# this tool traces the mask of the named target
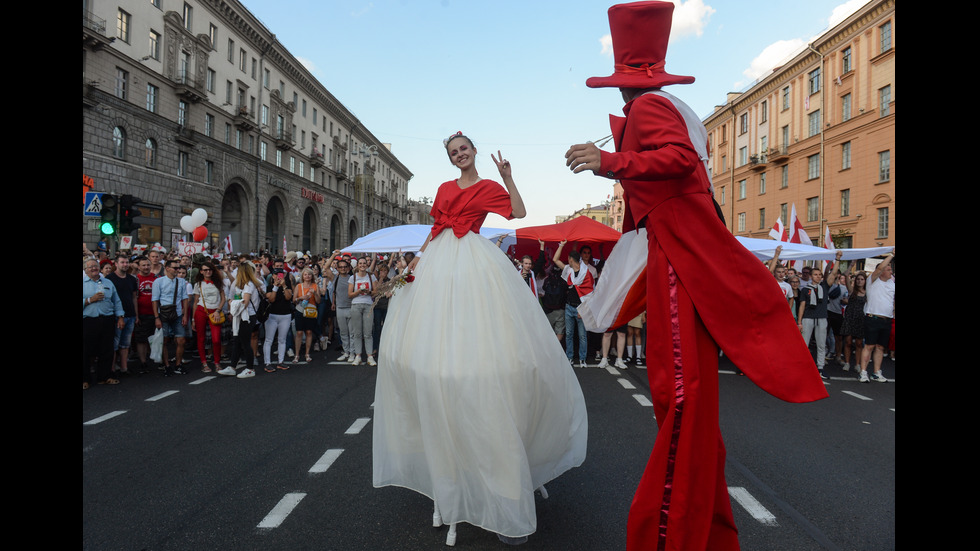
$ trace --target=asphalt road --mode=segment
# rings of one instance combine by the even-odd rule
[[[315,354],[312,364],[242,380],[199,373],[167,378],[154,374],[125,378],[120,386],[95,386],[83,392],[83,550],[445,550],[446,528],[431,527],[431,500],[403,488],[371,487],[371,440],[375,368],[328,361],[337,356],[332,352]],[[726,475],[743,550],[886,550],[895,548],[895,363],[884,362],[888,383],[858,383],[853,374],[828,366],[830,398],[813,404],[786,404],[760,390],[722,358],[720,363],[721,425],[728,454]],[[624,550],[629,504],[657,433],[644,370],[574,369],[584,391],[589,415],[589,446],[586,462],[547,485],[549,498],[536,497],[538,529],[521,548],[528,550]],[[492,533],[464,524],[459,526],[456,549],[508,549]]]

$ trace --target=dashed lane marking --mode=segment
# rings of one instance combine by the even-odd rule
[[[99,417],[83,423],[83,425],[94,425],[115,417],[124,414],[128,410],[120,410],[118,411],[114,411]]]
[[[309,470],[310,473],[321,473],[326,471],[340,455],[345,450],[341,449],[329,449]]]
[[[864,396],[860,394],[850,391],[842,391],[842,393],[855,397],[862,400],[870,401],[873,399],[872,398]]]
[[[306,495],[306,493],[287,493],[256,527],[258,528],[277,528],[298,504]]]
[[[632,394],[633,398],[641,405],[645,407],[649,407],[653,405],[647,397],[641,394]]]
[[[348,428],[345,434],[350,435],[357,434],[370,422],[370,418],[359,418]]]
[[[619,377],[618,381],[624,389],[634,389],[636,388],[632,383],[625,379]]]
[[[151,402],[159,400],[165,398],[174,394],[180,392],[176,390],[171,390],[146,399],[145,401]]]
[[[776,518],[757,500],[743,487],[728,487],[729,495],[738,502],[751,516],[764,525],[769,526],[777,526]]]

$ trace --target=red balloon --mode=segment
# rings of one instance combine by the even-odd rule
[[[208,233],[206,226],[200,226],[195,228],[192,235],[194,241],[203,241],[207,237]]]

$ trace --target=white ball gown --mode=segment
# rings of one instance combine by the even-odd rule
[[[585,461],[587,437],[587,416],[583,395],[574,371],[534,295],[506,255],[489,240],[471,231],[459,239],[447,228],[430,242],[415,271],[415,280],[396,291],[390,302],[379,351],[373,434],[373,486],[398,486],[412,489],[433,499],[446,524],[465,522],[508,537],[523,537],[536,531],[535,489]]]

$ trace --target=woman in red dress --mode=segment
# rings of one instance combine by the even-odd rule
[[[549,481],[585,460],[587,420],[582,390],[542,310],[506,255],[478,232],[488,213],[496,213],[509,219],[523,217],[526,211],[513,179],[509,162],[491,155],[506,187],[478,175],[475,163],[476,149],[468,138],[457,133],[444,143],[451,161],[460,171],[460,178],[441,184],[431,210],[435,223],[421,251],[409,266],[416,278],[391,296],[379,350],[373,441],[373,485],[407,487],[435,500],[434,525],[450,524],[447,545],[455,544],[457,522],[466,522],[496,533],[506,543],[519,543],[536,530],[534,492]]]

